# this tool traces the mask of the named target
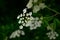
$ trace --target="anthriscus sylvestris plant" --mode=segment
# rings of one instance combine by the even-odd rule
[[[58,19],[57,18],[53,19],[56,15],[60,14],[60,13],[48,7],[43,1],[44,0],[29,0],[28,4],[25,6],[27,7],[22,10],[24,12],[22,13],[21,14],[17,16],[18,21],[19,19],[18,24],[20,24],[19,29],[15,31],[11,34],[9,38],[12,39],[10,38],[20,37],[20,35],[23,35],[24,37],[25,33],[23,29],[24,27],[28,27],[30,29],[28,30],[32,30],[31,31],[36,29],[42,27],[42,24],[47,25],[45,26],[47,30],[51,30],[50,31],[46,33],[47,37],[50,37],[48,38],[52,40],[53,38],[53,40],[56,39],[57,36],[58,38],[59,34],[55,31],[56,27],[56,22],[58,22],[59,21],[60,22]],[[50,11],[52,11],[56,13],[56,14],[50,16],[50,15],[45,16],[41,15],[43,13],[40,13],[40,11],[45,9],[46,8]],[[32,9],[29,13],[27,9]],[[50,24],[49,21],[50,21],[53,20]],[[36,14],[37,14],[37,15],[36,16]]]

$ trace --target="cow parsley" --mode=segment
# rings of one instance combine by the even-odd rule
[[[28,4],[25,6],[28,7],[23,9],[23,13],[21,13],[21,14],[17,16],[19,27],[19,29],[13,32],[10,36],[10,38],[20,37],[20,35],[25,35],[25,33],[23,29],[24,27],[28,27],[30,29],[28,30],[33,30],[39,28],[37,27],[41,27],[42,23],[42,19],[44,22],[43,17],[39,17],[41,16],[37,17],[39,16],[33,17],[34,12],[35,13],[36,13],[42,9],[46,8],[47,6],[46,7],[45,3],[40,2],[42,3],[38,3],[37,4],[38,0],[29,0]],[[53,31],[53,29],[49,26],[47,26],[47,30],[52,30],[49,32],[45,34],[51,39],[57,39],[55,38],[59,36],[57,32]],[[31,8],[32,9],[29,13],[28,10],[26,10]],[[51,10],[51,9],[50,8],[50,10]],[[54,11],[54,10],[53,9],[53,11]],[[56,11],[55,10],[55,12],[56,12]],[[39,15],[39,14],[38,13],[38,15]],[[44,23],[43,22],[43,24],[44,24]],[[47,23],[46,22],[46,24],[47,24]]]
[[[59,36],[57,32],[51,31],[47,33],[48,37],[51,39],[57,39],[55,38]]]
[[[10,36],[10,40],[11,38],[20,37],[20,35],[25,35],[24,31],[21,30],[18,30],[14,31]]]
[[[34,18],[33,17],[26,23],[27,24],[25,25],[30,27],[30,30],[36,29],[37,27],[41,27],[42,20],[41,22],[41,19],[40,21],[38,17]]]

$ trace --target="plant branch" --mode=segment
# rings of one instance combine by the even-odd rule
[[[50,16],[53,17],[57,15],[60,14],[60,13],[55,10],[50,8],[47,6],[48,9],[56,13],[57,14]]]

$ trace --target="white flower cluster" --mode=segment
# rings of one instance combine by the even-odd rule
[[[25,16],[26,11],[27,13],[27,8],[26,8],[24,9],[23,10],[23,15],[22,13],[19,15],[18,15],[17,19],[21,18],[21,17]],[[22,18],[22,19],[23,19],[24,18]]]
[[[48,35],[49,39],[57,39],[55,38],[59,36],[60,35],[56,32],[48,25],[47,28],[47,30],[52,30],[50,32],[46,33]]]
[[[28,17],[26,21],[25,19],[25,23],[23,23],[20,27],[19,25],[19,29],[23,29],[23,26],[30,27],[30,30],[36,29],[37,27],[41,27],[41,25],[42,21],[38,19],[38,17],[35,18],[31,17],[29,19]]]
[[[43,3],[38,4],[40,5],[34,5],[33,8],[33,13],[37,13],[40,9],[43,9],[47,6]]]
[[[35,17],[32,17],[32,12],[26,13],[27,9],[25,9],[27,8],[23,9],[23,14],[20,15],[16,18],[20,20],[19,21],[18,23],[21,24],[23,24],[19,26],[19,29],[23,29],[23,25],[24,26],[28,27],[29,25],[31,31],[32,30],[38,28],[36,27],[41,27],[41,25],[42,21],[37,17],[33,18]],[[19,18],[20,18],[21,19],[19,19]]]
[[[43,3],[39,3],[39,5],[33,5],[33,3],[35,3],[39,0],[29,0],[28,4],[26,6],[29,10],[29,8],[33,8],[33,13],[37,13],[40,9],[43,9],[47,6]]]
[[[20,35],[25,35],[24,31],[21,30],[21,28],[22,30],[24,26],[29,27],[30,27],[30,30],[36,29],[37,27],[41,27],[41,25],[42,21],[37,17],[33,18],[35,17],[32,17],[32,12],[27,13],[27,8],[25,8],[24,10],[23,8],[23,13],[22,13],[16,18],[19,19],[18,23],[21,24],[19,27],[20,30],[19,30],[14,31],[11,35],[10,38],[20,37]]]
[[[28,4],[26,6],[28,9],[32,7],[34,2],[35,3],[39,0],[29,0]]]
[[[37,18],[30,17],[30,19],[26,24],[27,28],[29,25],[31,31],[32,30],[38,28],[36,27],[41,27],[41,25],[42,21],[38,19],[40,18],[36,17]]]
[[[10,36],[10,40],[11,38],[20,37],[20,35],[25,35],[24,31],[21,30],[18,30],[14,31]]]
[[[37,3],[38,0],[29,0],[28,4],[25,6],[28,8],[23,9],[23,13],[22,13],[19,15],[18,15],[17,19],[19,19],[18,23],[22,25],[19,26],[19,30],[14,31],[10,36],[10,38],[20,37],[20,35],[25,35],[25,32],[23,30],[24,27],[29,27],[30,31],[31,30],[37,29],[37,27],[41,27],[42,21],[43,18],[41,17],[42,18],[37,17],[33,17],[32,14],[32,13],[36,13],[40,10],[45,8],[47,6],[43,3],[39,3],[38,5],[36,4],[37,5],[33,5],[33,3]],[[59,36],[57,32],[53,31],[53,29],[49,26],[47,26],[47,30],[52,30],[49,32],[45,34],[48,35],[49,38],[52,39],[57,39],[55,38]],[[32,8],[32,12],[27,13],[27,9],[29,9]]]
[[[23,13],[22,13],[16,18],[19,19],[18,23],[21,24],[19,27],[20,30],[18,30],[14,31],[10,36],[10,38],[20,37],[20,35],[25,35],[24,31],[21,30],[21,28],[22,30],[24,26],[29,27],[30,27],[30,30],[36,29],[37,27],[41,27],[41,25],[42,21],[37,17],[33,18],[35,17],[32,17],[32,12],[26,13],[27,12],[27,8],[25,8],[24,10],[23,8]]]
[[[25,27],[29,27],[31,31],[32,30],[38,28],[36,27],[41,27],[42,21],[41,19],[44,19],[42,18],[40,19],[39,17],[34,17],[32,16],[32,12],[27,13],[27,9],[28,9],[32,8],[33,4],[32,5],[33,0],[29,0],[28,4],[25,6],[28,8],[23,9],[23,13],[22,13],[16,17],[18,18],[16,19],[19,19],[18,23],[22,25],[19,26],[19,30],[14,31],[11,35],[10,38],[20,37],[20,35],[25,35],[25,33],[26,32],[22,31],[24,27],[25,25]],[[39,4],[41,5],[35,5],[33,9],[34,14],[35,13],[39,11],[40,9],[41,7],[41,9],[45,8],[45,6],[44,4]],[[39,0],[34,0],[34,3],[38,1]],[[44,7],[42,7],[43,5]]]
[[[48,37],[51,39],[57,39],[55,38],[59,36],[57,32],[51,31],[47,33]]]

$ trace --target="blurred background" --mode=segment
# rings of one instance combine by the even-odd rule
[[[8,38],[12,32],[19,28],[18,25],[19,27],[17,17],[22,11],[26,6],[26,4],[27,4],[29,0],[0,0],[0,40],[49,40],[49,38],[44,34],[48,31],[46,29],[42,27],[43,28],[39,28],[35,30],[31,31],[30,32],[27,28],[26,30],[25,28],[26,34],[25,36],[18,37],[20,38],[10,39]],[[54,9],[59,12],[60,12],[60,1],[58,0],[46,0],[44,1],[46,5],[53,9]],[[46,11],[43,12],[43,15],[47,15],[45,14],[50,15],[52,14],[47,14],[51,12],[48,11],[46,14],[47,8]],[[60,27],[59,27],[56,29],[58,33],[60,33],[60,29],[59,31]],[[60,16],[60,15],[57,15],[56,18],[57,18],[60,20],[59,18]],[[60,37],[59,37],[55,40],[60,40]],[[28,30],[28,31],[27,32],[27,30]]]

